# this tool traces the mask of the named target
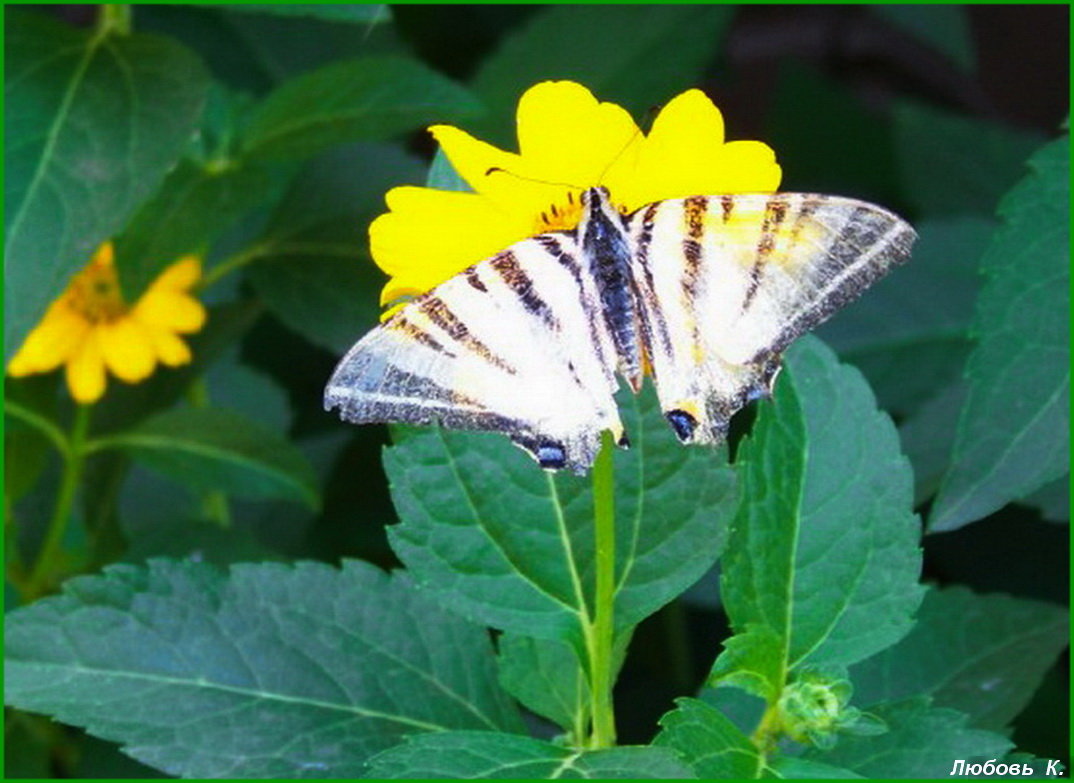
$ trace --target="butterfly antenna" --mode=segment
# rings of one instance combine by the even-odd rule
[[[528,177],[508,170],[503,168],[494,166],[486,170],[485,176],[489,176],[494,173],[500,173],[509,175],[524,181],[553,186],[561,187],[565,187],[578,190],[582,190],[583,188],[575,184]]]
[[[637,139],[643,132],[640,126],[636,126],[634,131],[628,139],[604,168],[598,177],[597,184],[602,184],[607,173],[622,156],[625,152]],[[659,110],[659,107],[651,107],[647,116],[651,116],[654,110]]]

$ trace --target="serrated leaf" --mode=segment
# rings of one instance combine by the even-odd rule
[[[387,278],[374,264],[368,253],[368,223],[384,209],[384,191],[402,181],[418,182],[422,173],[416,161],[396,146],[385,144],[361,144],[335,150],[312,161],[300,174],[271,217],[263,235],[257,240],[258,258],[248,267],[247,276],[270,310],[289,327],[313,343],[341,356],[363,333],[377,324],[380,312],[379,291]]]
[[[921,213],[929,216],[959,214],[993,215],[1001,195],[1021,178],[1025,160],[1042,141],[1039,134],[908,102],[897,106],[893,116],[893,134],[899,173],[905,196]]]
[[[592,495],[589,478],[544,471],[502,435],[419,429],[385,452],[384,462],[401,524],[388,529],[393,548],[422,586],[431,590],[448,606],[483,623],[535,637],[565,639],[580,645],[583,619],[592,616],[594,580]],[[676,596],[710,567],[722,548],[736,499],[733,475],[720,451],[682,447],[671,433],[650,388],[639,397],[627,396],[619,406],[633,445],[629,451],[615,453],[616,499],[616,629],[621,633]]]
[[[697,699],[680,698],[676,700],[677,709],[667,713],[660,719],[661,731],[653,741],[653,746],[674,749],[701,779],[724,778],[757,778],[765,762],[754,743],[717,709]]]
[[[85,264],[99,244],[119,231],[141,200],[148,196],[179,157],[198,120],[208,83],[206,73],[196,57],[171,40],[143,34],[121,35],[73,29],[40,14],[12,12],[5,15],[5,360],[11,356],[76,270]]]
[[[773,402],[761,405],[752,433],[735,458],[744,497],[722,565],[722,598],[736,635],[726,643],[729,649],[715,663],[713,679],[737,683],[772,701],[786,684],[788,673],[801,665],[842,666],[861,660],[893,643],[907,632],[923,591],[917,582],[921,561],[918,520],[912,512],[912,475],[890,420],[876,409],[872,394],[858,371],[837,362],[834,353],[814,337],[806,337],[788,351],[785,376],[780,377]]]
[[[802,758],[852,770],[866,777],[897,778],[949,778],[955,759],[1000,759],[1013,746],[1009,739],[992,732],[967,728],[965,716],[953,710],[929,707],[927,698],[918,698],[879,706],[869,710],[889,726],[887,734],[872,736],[841,736],[837,745],[829,751],[807,750]]]
[[[462,87],[413,60],[395,57],[369,57],[333,63],[287,81],[268,96],[252,111],[243,141],[243,152],[249,158],[304,158],[344,142],[385,139],[402,132],[419,128],[428,123],[450,121],[476,114],[480,107],[473,97]]]
[[[273,190],[278,190],[279,179],[265,166],[237,163],[218,171],[189,160],[183,160],[167,177],[158,192],[138,210],[115,244],[117,269],[126,300],[135,301],[158,274],[184,254],[204,251],[209,242],[244,215],[272,197]]]
[[[715,54],[733,13],[730,7],[710,6],[579,5],[548,8],[532,19],[520,30],[505,37],[496,53],[486,59],[472,83],[489,108],[487,119],[472,123],[479,136],[497,144],[510,144],[513,140],[511,121],[519,96],[534,83],[551,79],[571,79],[586,85],[600,100],[618,103],[640,120],[654,106],[661,106],[695,81]],[[675,57],[666,56],[673,48]]]
[[[176,408],[149,418],[133,428],[101,439],[99,447],[119,448],[153,469],[197,490],[222,490],[233,496],[255,499],[279,498],[300,501],[314,508],[320,503],[316,475],[304,456],[288,441],[263,425],[232,411],[216,408]]]
[[[574,750],[527,737],[491,732],[457,731],[414,736],[402,744],[375,757],[371,764],[370,777],[384,779],[414,778],[507,779],[681,779],[694,777],[670,750],[650,747],[624,747],[591,751]]]
[[[1069,327],[1070,315],[1069,141],[1065,137],[1041,148],[1029,161],[1031,172],[1003,200],[999,212],[1003,221],[981,263],[987,281],[979,299],[974,328],[978,340],[967,365],[968,397],[960,418],[951,463],[930,514],[929,526],[932,531],[951,530],[980,518],[1069,472]]]
[[[968,10],[965,6],[945,5],[878,5],[869,5],[869,10],[912,35],[939,52],[945,55],[963,71],[972,72],[975,66],[975,54]]]
[[[1003,594],[977,595],[962,586],[930,591],[923,602],[914,628],[902,641],[850,669],[855,704],[867,708],[879,702],[900,700],[915,695],[930,696],[937,707],[954,708],[968,715],[973,727],[1004,730],[1026,705],[1069,640],[1069,625],[1065,608]]]
[[[360,777],[367,759],[415,732],[463,728],[518,729],[519,719],[498,689],[487,633],[444,613],[413,590],[404,574],[388,575],[363,562],[345,562],[341,571],[319,563],[235,565],[228,576],[205,564],[157,560],[142,568],[112,565],[103,576],[79,577],[64,584],[64,593],[8,614],[5,622],[5,698],[9,704],[50,715],[122,744],[132,757],[175,775],[187,777]]]

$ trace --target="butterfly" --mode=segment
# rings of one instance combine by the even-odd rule
[[[849,198],[796,193],[699,196],[654,202],[624,216],[613,207],[606,189],[597,186],[581,192],[582,217],[575,230],[551,232],[525,239],[474,265],[407,304],[357,342],[340,361],[325,388],[325,409],[338,408],[342,419],[357,423],[396,421],[504,433],[546,469],[583,473],[594,463],[602,430],[610,430],[621,447],[630,445],[613,398],[621,375],[636,394],[646,373],[652,377],[664,417],[682,443],[715,444],[725,438],[732,415],[751,401],[771,394],[783,351],[796,337],[821,323],[895,266],[908,260],[916,235],[910,224],[881,207]]]

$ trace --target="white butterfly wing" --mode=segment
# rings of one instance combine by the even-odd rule
[[[396,421],[423,424],[439,423],[450,428],[504,432],[535,456],[544,468],[568,467],[580,473],[591,465],[599,447],[601,430],[623,431],[613,397],[616,387],[614,349],[599,311],[599,297],[572,235],[558,232],[525,240],[470,268],[407,305],[359,341],[339,363],[325,390],[325,409],[338,408],[343,419],[357,423]]]
[[[633,272],[651,364],[662,408],[681,439],[715,443],[724,436],[730,417],[750,400],[768,393],[779,366],[780,353],[798,336],[822,322],[892,268],[908,259],[915,233],[907,223],[885,209],[853,199],[809,194],[696,196],[652,203],[630,217]]]

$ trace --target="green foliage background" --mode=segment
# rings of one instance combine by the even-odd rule
[[[884,6],[792,12],[869,33],[875,60],[836,50],[828,68],[788,42],[750,61],[748,45],[784,24],[758,11],[727,6],[389,7],[370,5],[113,7],[103,22],[48,8],[5,8],[5,360],[99,243],[113,237],[123,292],[133,298],[180,253],[205,253],[208,327],[192,340],[194,363],[130,387],[115,381],[91,414],[84,473],[58,557],[44,564],[45,583],[27,590],[62,477],[75,410],[58,374],[7,382],[5,428],[5,772],[7,777],[414,777],[679,777],[946,776],[955,758],[1031,763],[1065,756],[1068,720],[1069,141],[1057,121],[1031,128],[1001,119],[984,96],[991,72],[976,51],[982,21],[960,6]],[[790,351],[774,398],[738,415],[728,448],[679,448],[659,415],[650,389],[620,402],[635,447],[616,457],[617,559],[616,588],[619,748],[578,753],[554,739],[587,721],[582,626],[594,607],[592,501],[587,480],[545,474],[501,436],[345,425],[321,410],[322,389],[336,359],[377,320],[382,275],[369,260],[365,230],[391,185],[447,182],[422,127],[451,121],[492,142],[512,146],[515,100],[532,82],[571,77],[645,121],[650,110],[689,86],[704,85],[724,111],[729,138],[760,138],[774,146],[785,173],[784,187],[873,199],[904,214],[921,233],[912,261]],[[751,739],[764,706],[815,678],[843,696],[840,730],[766,748]],[[1065,104],[1066,74],[1038,72]]]

